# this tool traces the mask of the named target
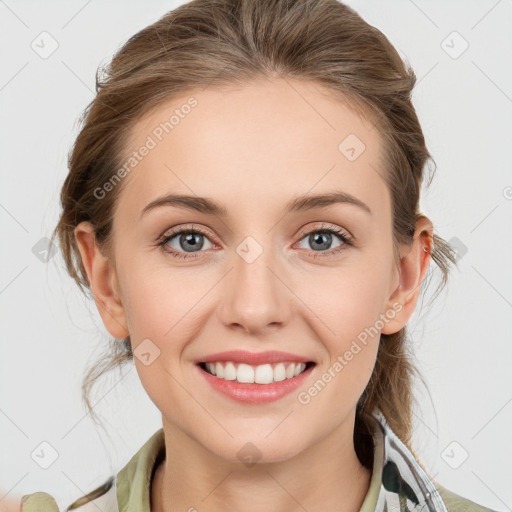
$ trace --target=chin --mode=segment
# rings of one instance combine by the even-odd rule
[[[274,433],[270,435],[276,437],[272,440],[267,437],[267,433],[250,435],[252,434],[244,433],[242,436],[231,439],[221,446],[213,446],[207,444],[204,446],[217,456],[229,463],[243,464],[247,467],[254,467],[255,464],[268,464],[286,461],[291,459],[296,456],[302,451],[302,447],[293,442],[292,436],[288,436],[283,433],[279,436]]]

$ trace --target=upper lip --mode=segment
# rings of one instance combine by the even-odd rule
[[[309,358],[287,352],[279,351],[268,351],[256,353],[240,350],[232,350],[217,353],[202,357],[201,359],[196,360],[196,363],[209,362],[230,361],[252,365],[269,364],[283,362],[301,362],[306,363],[312,361]]]

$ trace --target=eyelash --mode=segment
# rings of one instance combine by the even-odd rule
[[[321,258],[332,257],[344,250],[349,246],[353,245],[351,238],[340,228],[329,227],[328,225],[322,225],[321,227],[308,231],[302,231],[299,235],[299,241],[308,236],[314,233],[326,233],[333,234],[339,237],[342,243],[339,247],[326,251],[313,251],[313,259]],[[174,250],[164,249],[167,243],[178,235],[185,234],[200,234],[208,238],[210,234],[198,227],[191,227],[178,229],[164,236],[160,237],[156,245],[172,257],[180,259],[185,259],[196,258],[199,256],[195,256]],[[197,251],[201,252],[205,251]]]

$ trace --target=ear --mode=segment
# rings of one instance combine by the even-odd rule
[[[405,248],[406,254],[402,255],[398,266],[399,276],[399,283],[397,287],[389,298],[386,311],[396,310],[396,316],[387,322],[384,326],[381,332],[384,334],[394,334],[403,328],[407,323],[414,312],[421,288],[421,284],[425,276],[431,260],[431,256],[433,245],[433,227],[431,221],[425,216],[421,216],[417,221],[412,243],[409,247]]]
[[[89,281],[96,305],[106,328],[113,337],[120,339],[129,336],[124,309],[119,296],[115,269],[110,260],[102,254],[96,242],[95,230],[90,222],[82,222],[74,229],[74,234]]]

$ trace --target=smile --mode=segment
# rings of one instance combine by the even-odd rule
[[[234,401],[250,405],[261,405],[282,399],[286,396],[298,391],[299,387],[304,386],[317,364],[313,362],[283,362],[254,365],[230,361],[216,362],[210,361],[208,362],[200,362],[195,365],[200,375],[212,390]]]
[[[220,379],[231,381],[236,381],[240,383],[259,384],[267,385],[275,382],[279,382],[296,377],[315,364],[311,362],[306,363],[282,362],[270,364],[252,365],[230,361],[223,362],[206,362],[200,363],[201,368],[210,374]]]

